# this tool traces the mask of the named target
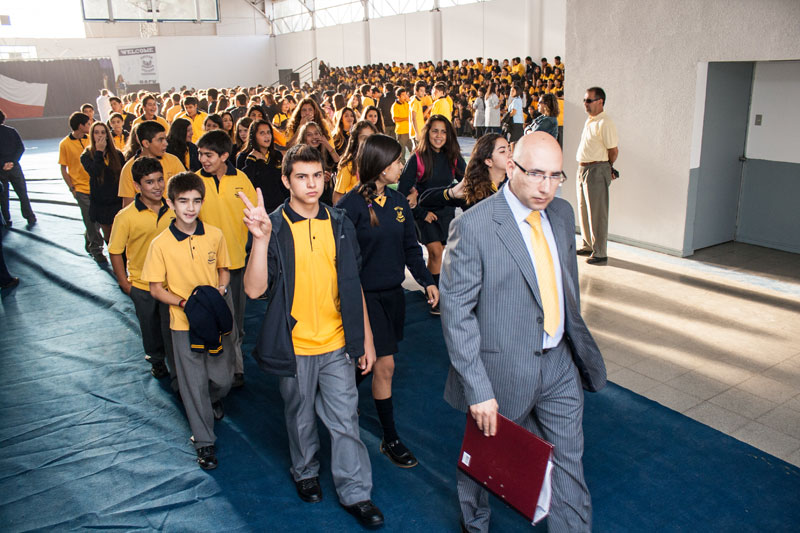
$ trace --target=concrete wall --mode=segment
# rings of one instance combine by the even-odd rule
[[[571,179],[564,188],[564,197],[575,205],[574,178],[577,166],[574,159],[585,117],[580,101],[587,86],[603,86],[608,96],[606,110],[616,122],[620,136],[620,153],[618,167],[623,177],[611,186],[610,231],[612,238],[679,255],[693,253],[685,238],[694,226],[689,208],[693,201],[689,193],[690,169],[698,166],[702,133],[702,122],[705,90],[699,92],[698,83],[704,75],[701,63],[712,61],[747,61],[800,59],[800,41],[797,37],[797,25],[800,20],[800,2],[793,0],[706,0],[702,2],[691,0],[567,0],[565,61],[569,78],[566,88],[564,148],[566,170]]]

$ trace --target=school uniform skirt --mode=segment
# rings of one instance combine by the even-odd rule
[[[366,305],[374,340],[374,344],[377,357],[397,354],[398,346],[403,337],[405,314],[405,295],[402,286],[380,291],[364,291]]]
[[[446,244],[449,231],[449,226],[455,215],[455,208],[451,207],[444,207],[431,210],[438,218],[432,222],[427,222],[422,218],[415,218],[415,224],[417,229],[418,241],[424,245],[434,242],[439,242]]]

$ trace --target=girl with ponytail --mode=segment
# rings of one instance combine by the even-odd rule
[[[405,295],[403,287],[406,266],[420,285],[425,288],[428,304],[433,306],[438,305],[439,293],[432,276],[425,265],[421,248],[417,241],[412,211],[405,196],[387,186],[397,183],[403,169],[400,143],[384,134],[374,134],[365,139],[358,150],[357,161],[359,184],[344,196],[336,206],[344,210],[354,224],[362,258],[360,278],[373,335],[377,358],[373,368],[372,391],[383,433],[380,449],[395,465],[406,469],[419,464],[412,452],[401,442],[394,423],[391,383],[395,365],[394,356],[403,337],[405,313]],[[357,372],[357,383],[366,378]]]

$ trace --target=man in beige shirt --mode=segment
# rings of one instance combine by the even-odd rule
[[[614,178],[613,165],[618,156],[618,139],[616,126],[604,111],[606,95],[603,89],[597,86],[587,89],[583,102],[588,116],[582,134],[576,157],[579,164],[577,184],[579,215],[583,244],[582,248],[577,251],[577,255],[588,255],[587,264],[607,264],[608,209],[609,203],[609,185]]]

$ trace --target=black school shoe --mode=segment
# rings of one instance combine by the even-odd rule
[[[169,375],[168,369],[166,365],[163,361],[159,361],[152,364],[150,372],[154,378],[160,379],[165,377]]]
[[[399,439],[396,439],[387,443],[382,440],[380,447],[380,452],[387,456],[396,466],[403,468],[411,468],[418,465],[418,461],[415,457]]]
[[[212,409],[214,418],[217,422],[224,418],[224,407],[221,399],[212,403]]]
[[[296,489],[299,496],[303,501],[310,503],[316,503],[322,501],[322,491],[319,482],[319,476],[316,477],[308,478],[297,481],[295,481]]]
[[[345,509],[356,518],[363,527],[370,529],[376,529],[382,527],[384,524],[384,518],[380,510],[374,504],[371,500],[366,500],[349,506],[344,506]]]
[[[197,461],[201,468],[205,470],[210,470],[214,469],[219,465],[215,454],[216,450],[214,445],[207,446],[197,449]]]
[[[240,388],[244,386],[244,374],[242,373],[236,373],[235,372],[234,377],[232,384],[232,388]]]
[[[440,316],[441,314],[438,302],[437,305],[431,307],[430,311],[429,311],[431,315],[436,316]]]

